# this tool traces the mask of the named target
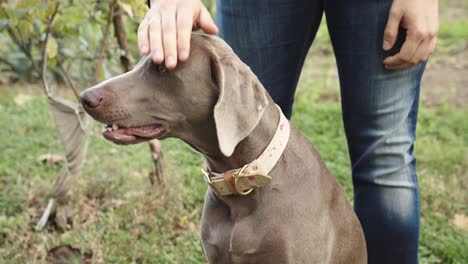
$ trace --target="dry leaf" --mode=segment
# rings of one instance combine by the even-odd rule
[[[454,218],[453,219],[453,224],[458,228],[468,232],[468,216],[467,216],[463,214],[455,214]]]
[[[143,235],[142,231],[140,229],[136,228],[134,229],[133,229],[132,233],[133,237],[135,237],[137,239],[142,237]]]
[[[64,159],[63,156],[60,155],[47,153],[47,154],[40,155],[38,159],[40,161],[44,164],[49,165],[56,165],[60,163]]]
[[[17,95],[16,95],[13,100],[16,105],[20,107],[24,105],[30,101],[31,101],[32,97],[30,95],[26,95],[26,94],[21,93]]]
[[[19,130],[19,132],[23,135],[24,135],[30,132],[30,127],[24,126],[25,127],[21,127]]]
[[[92,258],[92,254],[88,253],[82,254],[80,250],[69,245],[60,245],[49,250],[48,254],[46,259],[48,263],[58,264],[79,263],[90,263]]]

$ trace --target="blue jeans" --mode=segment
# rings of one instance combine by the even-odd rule
[[[413,151],[417,118],[420,81],[425,67],[424,63],[404,70],[390,71],[384,69],[383,61],[386,56],[398,52],[405,37],[402,30],[394,48],[388,52],[382,50],[383,34],[392,0],[217,0],[217,23],[220,28],[220,36],[228,42],[239,56],[255,73],[276,102],[280,105],[286,115],[290,117],[296,87],[305,57],[319,27],[323,12],[325,13],[338,67],[341,90],[343,119],[352,166],[355,210],[364,229],[370,263],[391,264],[418,263],[417,255],[419,235],[419,198]]]

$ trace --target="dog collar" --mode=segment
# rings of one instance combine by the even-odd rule
[[[263,187],[269,184],[272,178],[268,175],[279,160],[288,142],[290,133],[290,126],[289,122],[282,112],[280,108],[276,105],[280,114],[280,119],[275,133],[269,144],[260,156],[256,159],[240,168],[235,169],[222,173],[213,172],[202,169],[202,172],[205,180],[217,195],[223,196],[230,195],[246,195],[253,191],[256,188]]]

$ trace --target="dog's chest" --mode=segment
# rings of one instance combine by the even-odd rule
[[[267,252],[267,249],[271,247],[271,242],[272,236],[267,234],[266,226],[260,226],[255,216],[248,216],[236,221],[232,221],[226,214],[226,222],[213,222],[214,219],[203,219],[202,224],[202,229],[201,238],[205,253],[211,263],[250,263],[254,259],[259,258]]]

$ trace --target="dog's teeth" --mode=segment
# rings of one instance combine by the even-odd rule
[[[112,124],[112,129],[114,130],[118,130],[118,126],[116,124]]]

